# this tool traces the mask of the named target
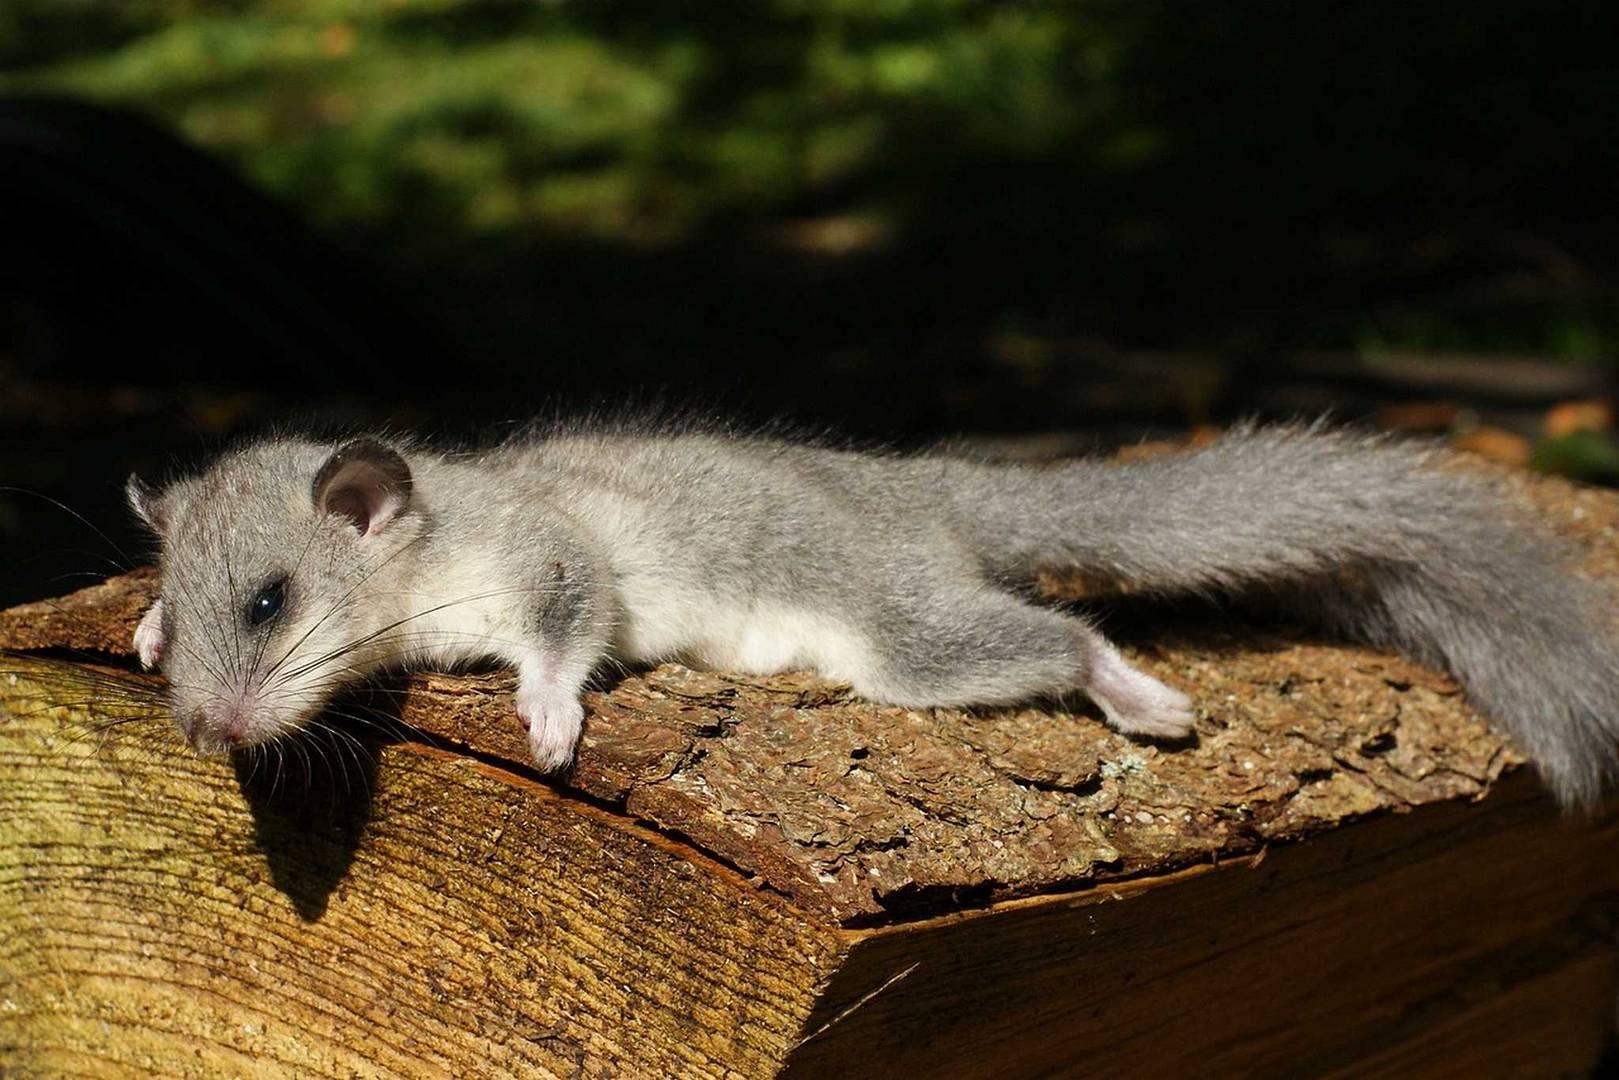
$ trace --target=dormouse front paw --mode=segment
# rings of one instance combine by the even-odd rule
[[[556,685],[520,685],[515,701],[518,714],[528,734],[531,752],[538,767],[546,771],[559,771],[571,763],[582,728],[584,709],[577,696]]]
[[[142,667],[147,670],[153,669],[161,660],[166,640],[163,625],[163,601],[159,598],[141,619],[133,635],[133,645]]]

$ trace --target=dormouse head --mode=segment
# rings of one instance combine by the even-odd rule
[[[371,671],[386,650],[387,597],[397,596],[416,541],[423,535],[423,515],[413,496],[412,471],[403,453],[379,438],[360,438],[338,445],[277,439],[229,453],[203,473],[156,492],[133,475],[125,488],[130,506],[160,540],[160,598],[141,621],[134,641],[145,666],[160,665],[169,682],[169,696],[176,725],[199,752],[216,753],[264,743],[303,725],[319,713],[334,691]]]

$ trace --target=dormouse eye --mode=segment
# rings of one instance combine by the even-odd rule
[[[249,627],[258,627],[277,615],[282,609],[285,598],[285,578],[278,578],[263,587],[255,593],[248,603],[245,614]]]

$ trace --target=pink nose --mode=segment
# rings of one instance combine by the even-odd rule
[[[246,742],[248,723],[247,712],[241,702],[214,701],[207,704],[194,713],[186,731],[187,738],[194,748],[204,741],[216,742],[230,748],[238,748]]]

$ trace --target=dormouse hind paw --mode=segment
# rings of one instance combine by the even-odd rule
[[[1195,720],[1191,698],[1130,665],[1110,647],[1096,651],[1086,691],[1104,713],[1110,725],[1123,734],[1164,739],[1182,739],[1192,734]]]

